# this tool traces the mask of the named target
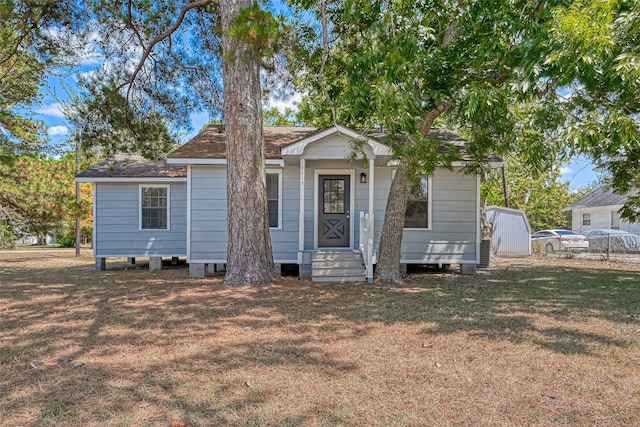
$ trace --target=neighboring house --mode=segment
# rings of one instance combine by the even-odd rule
[[[264,131],[269,218],[275,264],[298,269],[300,276],[323,280],[363,280],[363,264],[367,266],[366,277],[371,281],[391,182],[397,167],[390,148],[376,138],[363,138],[357,131],[341,126],[321,130],[305,127],[266,127]],[[227,187],[225,134],[212,125],[169,155],[165,162],[148,162],[120,157],[100,164],[79,174],[77,181],[94,183],[94,251],[97,269],[105,269],[105,258],[148,256],[154,264],[162,257],[187,256],[191,277],[203,277],[212,267],[226,263],[227,249],[226,201]],[[468,158],[464,153],[465,141],[452,133],[435,128],[429,136],[461,149],[462,160],[454,163],[451,170],[440,168],[417,189],[408,206],[403,237],[401,262],[407,264],[460,264],[463,271],[473,272],[479,261],[480,231],[480,176],[463,174],[463,167]],[[355,139],[363,141],[357,159],[352,161],[347,159]],[[348,269],[355,263],[356,274]]]
[[[620,195],[616,194],[611,190],[605,187],[601,187],[594,190],[579,200],[568,206],[563,210],[572,212],[572,230],[578,233],[593,229],[617,229],[626,231],[640,235],[640,224],[636,223],[631,223],[620,218],[619,211],[628,199],[628,195]]]
[[[31,235],[27,235],[15,240],[15,245],[41,245],[43,244],[40,237],[33,236]],[[57,236],[47,234],[45,237],[45,245],[53,245],[57,244]]]
[[[486,209],[488,221],[493,225],[491,244],[492,253],[497,256],[512,257],[522,257],[531,255],[531,231],[526,214],[523,211],[504,207],[494,206],[490,206]]]

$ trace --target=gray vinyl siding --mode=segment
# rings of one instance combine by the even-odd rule
[[[282,227],[279,229],[272,228],[270,233],[274,255],[274,260],[276,263],[293,262],[297,261],[298,247],[299,223],[299,167],[286,167],[282,169],[282,198],[281,202],[282,206]]]
[[[402,249],[402,263],[476,263],[478,219],[477,176],[443,170],[438,170],[432,178],[432,228],[428,230],[408,230],[404,233]],[[191,166],[191,209],[190,262],[225,262],[227,253],[226,198],[226,171],[224,166]],[[342,160],[307,160],[305,173],[304,206],[304,247],[306,251],[314,250],[316,170],[340,170],[347,174],[353,171],[354,178],[350,188],[354,195],[352,249],[359,249],[359,212],[368,212],[370,175],[368,168],[363,168],[362,161],[352,163]],[[298,257],[299,166],[282,167],[282,228],[271,230],[275,263],[294,262]],[[393,168],[382,166],[375,169],[374,184],[375,246],[379,244]],[[359,177],[362,172],[367,174],[368,184],[360,184]]]
[[[227,183],[225,166],[191,166],[191,225],[189,262],[218,262],[222,263],[226,261],[228,236],[227,231]],[[270,229],[275,263],[296,262],[298,249],[299,167],[284,167],[281,175],[282,183],[282,227]]]
[[[306,147],[305,152],[305,157],[309,159],[345,159],[350,155],[352,148],[350,142],[342,136],[334,135],[324,139],[320,142],[317,142]],[[346,167],[352,166],[354,165],[348,165]]]
[[[149,183],[148,186],[161,185],[170,185],[170,199],[169,230],[140,230],[140,200],[138,183],[96,183],[94,199],[95,207],[94,230],[94,256],[99,257],[107,257],[186,256],[186,220],[187,216],[186,183]]]
[[[190,249],[188,262],[225,262],[227,254],[227,203],[226,166],[192,166],[190,178],[191,211],[190,238]]]
[[[464,175],[457,167],[454,171],[443,169],[437,169],[432,178],[432,218],[430,230],[405,230],[403,236],[401,262],[406,263],[477,263],[478,225],[478,208],[479,204],[476,175]]]

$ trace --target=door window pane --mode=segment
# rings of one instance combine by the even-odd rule
[[[345,179],[323,179],[323,213],[328,214],[345,214]]]

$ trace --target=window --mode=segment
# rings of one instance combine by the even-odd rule
[[[582,216],[582,225],[585,226],[590,226],[591,224],[591,214],[589,213],[584,213]]]
[[[618,212],[616,211],[612,211],[611,214],[611,229],[616,229],[616,230],[620,228],[620,216]]]
[[[333,179],[325,178],[323,181],[323,213],[328,214],[345,214],[345,179]]]
[[[141,201],[140,228],[144,230],[169,230],[169,186],[140,186]]]
[[[267,197],[269,226],[272,228],[281,228],[281,223],[280,219],[281,215],[280,202],[281,197],[280,176],[280,172],[268,172],[266,175]]]
[[[404,228],[425,229],[430,228],[430,183],[427,177],[421,179],[419,184],[415,185],[410,196],[405,213]]]

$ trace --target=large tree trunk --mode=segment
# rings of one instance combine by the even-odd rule
[[[416,173],[408,169],[411,160],[406,154],[401,159],[390,189],[386,207],[380,243],[380,251],[376,268],[376,278],[385,283],[394,284],[399,284],[403,282],[402,275],[400,270],[401,250],[405,213],[411,189],[408,178],[408,173]],[[426,113],[420,127],[420,132],[426,137],[436,119],[452,106],[453,101],[449,99],[432,110]]]
[[[400,163],[391,184],[385,212],[380,244],[380,251],[376,268],[376,277],[383,282],[388,283],[402,283],[402,276],[400,270],[401,247],[404,224],[405,213],[411,188],[408,179],[408,160],[404,157],[400,159]]]
[[[252,6],[254,0],[220,0],[222,27],[224,102],[224,107],[227,148],[227,213],[228,235],[227,270],[224,284],[234,286],[241,286],[253,284],[264,285],[272,282],[275,272],[268,220],[262,112],[259,62],[243,42],[229,37],[229,30],[241,10]]]

